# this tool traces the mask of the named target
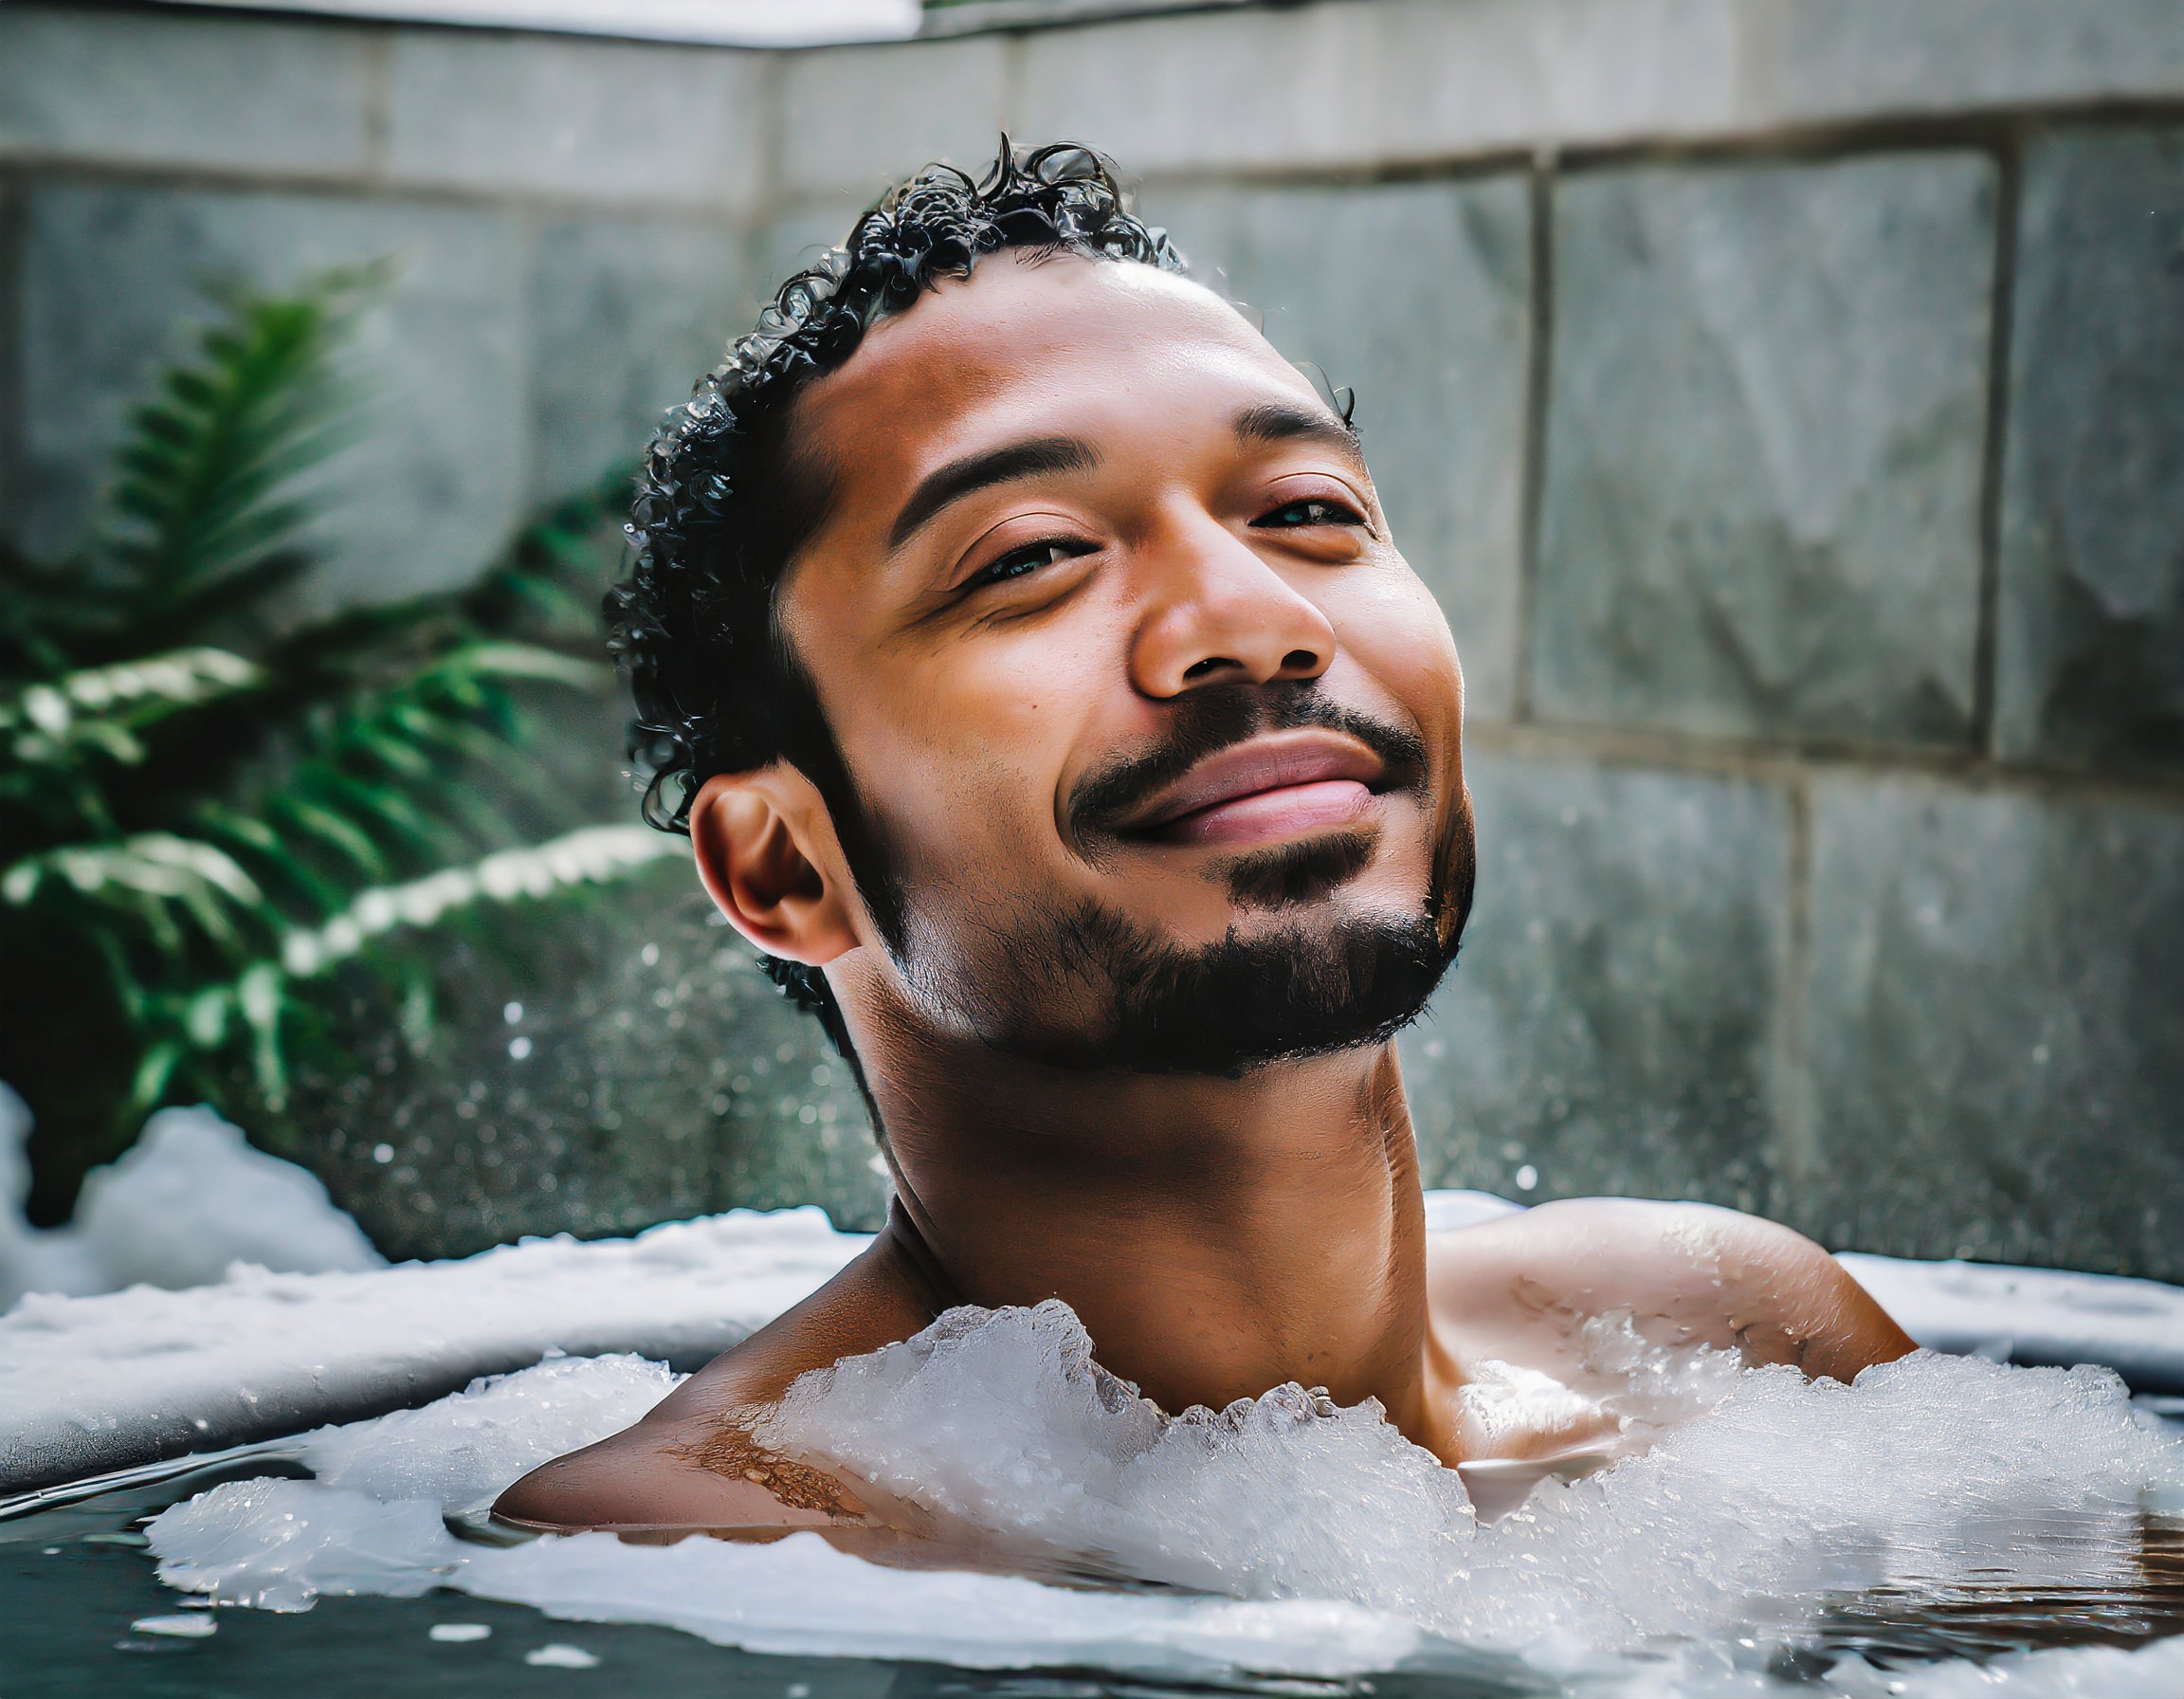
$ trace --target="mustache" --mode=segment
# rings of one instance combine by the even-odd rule
[[[1423,783],[1428,767],[1428,749],[1417,733],[1339,704],[1326,696],[1317,678],[1203,686],[1174,701],[1168,728],[1154,747],[1119,758],[1086,776],[1073,790],[1065,812],[1078,840],[1117,833],[1122,824],[1204,758],[1268,732],[1320,727],[1350,736],[1374,753],[1384,764],[1386,789],[1414,789]]]

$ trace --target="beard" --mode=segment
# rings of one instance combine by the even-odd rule
[[[1457,797],[1432,856],[1427,887],[1410,912],[1341,913],[1339,890],[1371,864],[1379,848],[1376,830],[1334,833],[1232,857],[1222,870],[1233,904],[1256,917],[1210,943],[1182,944],[1097,899],[1008,910],[954,878],[910,877],[893,833],[854,797],[849,817],[841,837],[860,892],[912,997],[946,1025],[965,1028],[996,1051],[1069,1069],[1239,1077],[1259,1066],[1383,1043],[1421,1014],[1456,958],[1472,897],[1476,861],[1468,805]],[[1382,758],[1392,791],[1412,790],[1426,803],[1426,747],[1414,734],[1336,705],[1309,680],[1208,688],[1183,698],[1157,745],[1103,768],[1076,788],[1065,813],[1081,852],[1097,863],[1114,847],[1112,825],[1203,758],[1265,731],[1321,725],[1356,738]]]

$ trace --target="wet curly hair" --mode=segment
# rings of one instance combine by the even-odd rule
[[[690,804],[706,778],[786,759],[807,774],[827,802],[875,922],[892,939],[900,920],[870,831],[813,687],[776,619],[776,591],[785,569],[824,521],[831,492],[828,469],[792,438],[792,404],[806,385],[849,359],[868,328],[1003,249],[1131,262],[1182,273],[1186,265],[1164,232],[1137,219],[1111,160],[1082,144],[1014,148],[1004,136],[995,163],[978,179],[948,164],[931,164],[891,189],[857,220],[846,241],[786,281],[748,333],[666,417],[646,453],[628,527],[634,568],[606,597],[610,645],[633,695],[632,758],[644,780],[643,817],[658,829],[687,832]],[[799,963],[760,958],[789,998],[815,1014],[853,1066],[855,1053],[823,974]]]

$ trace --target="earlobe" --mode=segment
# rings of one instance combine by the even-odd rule
[[[746,774],[718,775],[706,782],[692,804],[688,818],[695,862],[701,882],[726,918],[754,945],[773,956],[822,967],[859,943],[847,904],[807,837],[813,798],[803,795],[810,785],[792,771],[771,768]]]

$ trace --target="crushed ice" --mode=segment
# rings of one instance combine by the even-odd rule
[[[1585,1479],[1542,1481],[1520,1508],[1490,1523],[1475,1516],[1459,1476],[1404,1440],[1371,1403],[1344,1410],[1292,1385],[1221,1411],[1165,1416],[1097,1365],[1074,1314],[1054,1302],[1031,1309],[956,1310],[912,1340],[802,1378],[760,1436],[1023,1550],[1191,1592],[1079,1590],[1001,1576],[881,1569],[803,1535],[760,1547],[701,1539],[658,1547],[590,1534],[498,1548],[449,1532],[530,1466],[628,1424],[673,1386],[667,1371],[632,1358],[554,1361],[414,1411],[312,1434],[302,1449],[317,1480],[232,1482],[163,1513],[148,1530],[166,1581],[223,1600],[298,1610],[320,1593],[414,1594],[438,1585],[535,1605],[565,1619],[659,1621],[751,1650],[934,1659],[980,1668],[1077,1665],[1184,1675],[1235,1669],[1328,1677],[1429,1661],[1451,1644],[1517,1654],[1575,1689],[1756,1691],[1770,1680],[1737,1643],[1792,1643],[1829,1602],[1876,1589],[2125,1579],[2142,1507],[2184,1506],[2184,1440],[2136,1414],[2120,1380],[2102,1369],[2024,1369],[1921,1353],[1839,1385],[1781,1369],[1740,1370],[1718,1354],[1655,1352],[1608,1329],[1595,1345],[1628,1359],[1621,1426],[1650,1443]],[[2184,1686],[2184,1640],[2139,1651],[2037,1653],[2014,1661],[2015,1691],[2162,1691]],[[1939,1693],[1997,1672],[1951,1662],[1870,1690]],[[1848,1657],[1828,1677],[1835,1690],[1857,1691],[1869,1666]]]

